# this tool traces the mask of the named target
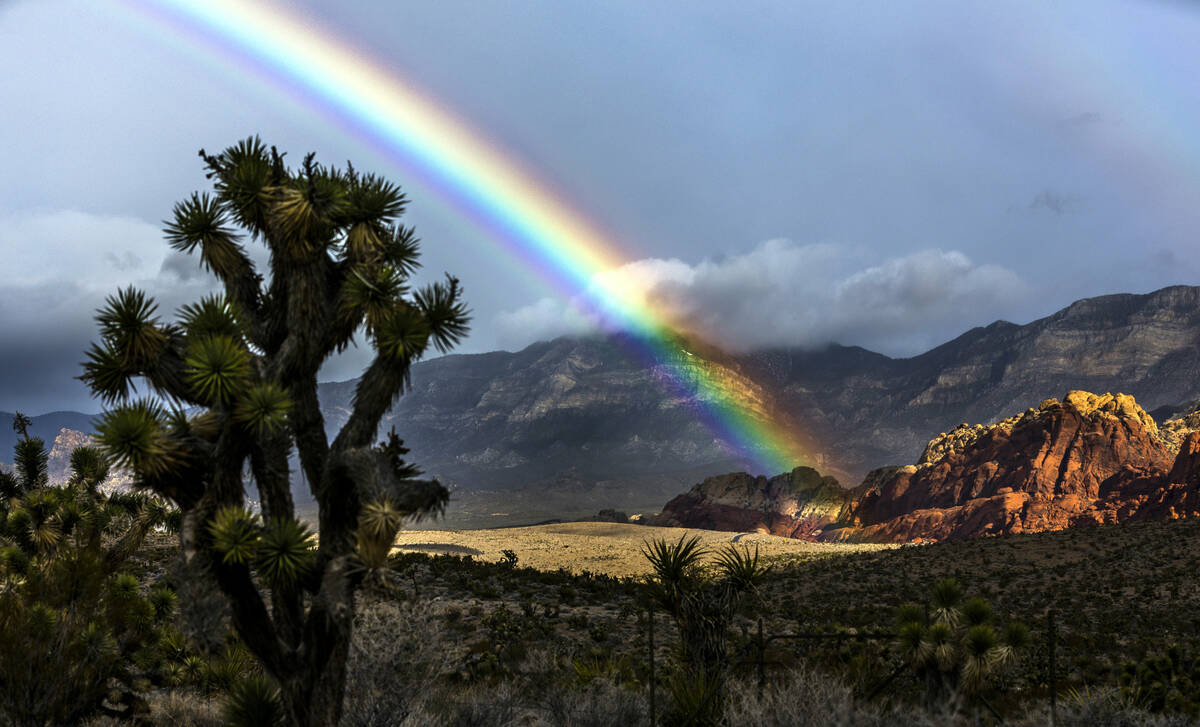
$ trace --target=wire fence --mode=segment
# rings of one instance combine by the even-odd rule
[[[649,607],[644,613],[636,646],[644,658],[640,690],[621,705],[605,702],[587,705],[570,704],[568,693],[557,694],[555,699],[532,699],[514,692],[501,699],[464,700],[447,698],[431,700],[426,706],[441,714],[457,714],[456,722],[478,724],[534,723],[592,725],[622,724],[630,726],[644,724],[657,727],[665,706],[661,686],[669,675],[658,652],[662,646],[660,624],[664,615]],[[784,674],[796,661],[778,657],[780,648],[786,646],[796,655],[810,654],[818,644],[856,642],[863,644],[893,643],[898,634],[888,631],[846,631],[842,632],[804,631],[768,632],[763,618],[758,618],[729,665],[751,679],[761,699],[773,676]],[[1055,613],[1049,612],[1043,629],[1038,629],[1047,662],[1043,674],[1049,698],[1049,725],[1057,727],[1057,681],[1058,643]],[[906,672],[911,673],[911,666],[903,661],[862,691],[865,701],[872,702],[897,688]],[[977,697],[998,724],[1003,724],[1004,716],[985,699]]]

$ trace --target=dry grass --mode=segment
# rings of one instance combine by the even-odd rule
[[[888,545],[855,545],[810,543],[793,539],[755,533],[742,534],[716,531],[591,522],[577,522],[512,528],[469,530],[426,530],[401,532],[396,541],[396,550],[434,554],[470,555],[484,561],[499,561],[505,549],[516,552],[520,565],[543,570],[567,569],[577,574],[586,571],[620,577],[645,575],[650,569],[641,551],[644,541],[660,537],[674,542],[682,536],[698,535],[705,546],[715,549],[733,541],[759,549],[760,555],[769,561],[878,551],[895,547]]]

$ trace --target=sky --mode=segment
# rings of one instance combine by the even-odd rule
[[[292,3],[323,33],[334,35],[424,92],[535,176],[621,246],[627,260],[598,274],[594,284],[616,281],[735,350],[840,343],[908,357],[999,318],[1024,324],[1084,297],[1197,283],[1200,222],[1200,43],[1200,9],[1188,3],[1100,0],[1041,2],[658,2],[531,1],[406,3],[351,1]],[[298,160],[310,150],[325,162],[376,171],[403,185],[411,201],[406,220],[421,236],[425,280],[450,272],[462,279],[475,320],[461,351],[516,350],[536,340],[596,329],[582,291],[564,291],[513,256],[413,172],[343,130],[306,102],[197,40],[174,32],[130,2],[0,0],[0,347],[0,411],[100,410],[76,377],[104,297],[131,283],[153,293],[165,315],[215,287],[193,260],[169,251],[160,231],[175,202],[207,186],[196,151],[216,151],[254,133]],[[352,351],[327,365],[323,379],[350,379],[365,366],[367,350]]]

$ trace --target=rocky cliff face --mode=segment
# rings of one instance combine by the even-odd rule
[[[1153,419],[1127,394],[1095,394],[1074,390],[1061,400],[1045,400],[1039,407],[989,426],[963,424],[930,440],[917,465],[877,469],[853,492],[840,489],[828,477],[821,487],[785,490],[774,483],[796,475],[767,479],[734,474],[709,479],[667,504],[661,523],[735,530],[765,528],[777,534],[828,541],[917,542],[967,538],[1008,533],[1033,532],[1138,519],[1200,516],[1200,430],[1188,433],[1176,441],[1162,433]]]
[[[799,467],[791,472],[770,478],[738,473],[709,478],[668,502],[659,517],[653,521],[656,525],[767,533],[788,537],[810,539],[845,516],[852,501],[850,494],[833,477],[823,477],[813,468]]]
[[[1020,415],[987,427],[960,427],[931,441],[919,465],[901,468],[860,494],[844,530],[824,537],[892,542],[952,539],[992,534],[1063,529],[1078,521],[1107,519],[1094,511],[1113,494],[1118,480],[1163,475],[1171,469],[1173,459],[1155,423],[1130,395],[1098,395],[1072,390],[1061,401],[1050,399]]]
[[[48,479],[51,484],[63,484],[71,477],[70,460],[71,454],[77,446],[95,446],[92,436],[79,431],[63,428],[58,432],[48,453]],[[99,488],[102,492],[110,492],[131,489],[133,479],[131,473],[114,467]]]

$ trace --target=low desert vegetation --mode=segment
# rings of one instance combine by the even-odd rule
[[[1192,642],[1177,637],[1191,631],[1195,594],[1184,571],[1169,568],[1200,532],[1187,521],[862,552],[818,554],[755,560],[753,546],[732,545],[707,554],[692,538],[648,540],[643,547],[649,575],[633,577],[526,567],[517,548],[505,559],[393,552],[365,580],[356,603],[342,725],[648,725],[652,700],[659,724],[818,725],[979,725],[1044,725],[1050,716],[1045,610],[1091,601],[1127,576],[1091,563],[1113,549],[1140,555],[1150,572],[1175,573],[1177,580],[1160,584],[1165,602],[1177,588],[1178,610],[1144,651],[1125,659],[1108,634],[1091,630],[1099,608],[1058,619],[1057,725],[1190,725],[1194,714]],[[60,662],[25,659],[42,651],[30,640],[40,626],[23,623],[4,630],[3,654],[16,654],[39,685],[50,675],[104,676],[105,688],[57,687],[52,693],[71,694],[30,722],[30,709],[9,696],[0,708],[10,724],[124,723],[219,724],[289,724],[276,684],[238,637],[218,599],[205,605],[201,624],[186,601],[204,596],[179,579],[181,560],[169,530],[173,516],[124,496],[96,500],[112,511],[99,552],[128,552],[107,586],[62,613],[86,613],[110,639],[111,649],[63,651]],[[5,530],[6,543],[39,559],[29,523],[47,520],[11,514],[27,505],[18,497],[7,499],[5,524],[26,524],[23,531]],[[86,476],[75,476],[70,486],[34,488],[33,506],[47,498],[92,498]],[[1113,607],[1099,627],[1130,631],[1140,609]],[[58,541],[55,558],[66,557],[85,532],[71,526]],[[759,651],[758,624],[766,636],[801,633],[831,637],[772,641]],[[19,660],[0,660],[8,687]],[[1042,573],[1048,561],[1075,563],[1074,568]],[[121,542],[145,529],[132,553]],[[24,559],[6,549],[5,568]],[[648,620],[654,612],[653,668]],[[1160,615],[1168,604],[1140,603]]]

